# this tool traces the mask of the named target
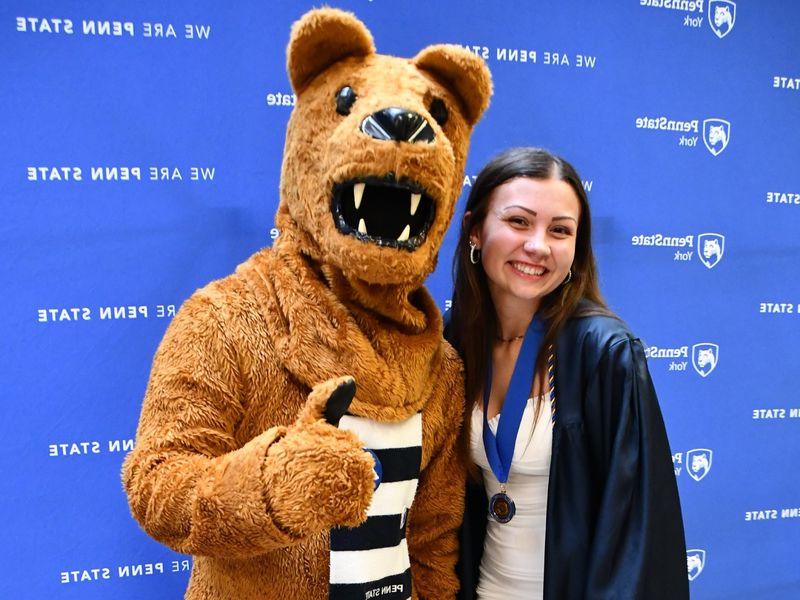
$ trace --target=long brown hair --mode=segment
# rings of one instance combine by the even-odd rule
[[[613,315],[606,305],[599,288],[597,271],[591,243],[591,221],[588,199],[581,180],[573,165],[541,148],[522,147],[507,150],[492,159],[479,173],[468,197],[454,260],[454,287],[450,326],[452,344],[460,354],[465,364],[465,387],[467,402],[465,425],[469,427],[470,415],[484,384],[487,363],[491,358],[491,349],[498,333],[496,312],[489,291],[486,275],[480,263],[471,265],[469,243],[471,230],[482,224],[487,214],[490,197],[493,190],[511,179],[522,177],[538,179],[558,179],[567,183],[575,193],[580,203],[580,214],[571,281],[561,285],[542,299],[539,312],[547,323],[542,349],[554,343],[560,331],[570,317],[592,314]],[[536,372],[542,375],[541,381],[545,382],[547,352],[541,352],[536,361]],[[589,300],[591,304],[580,306],[581,300]]]

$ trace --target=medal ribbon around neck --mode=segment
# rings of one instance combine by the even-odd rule
[[[513,501],[505,494],[505,487],[508,479],[519,429],[533,380],[536,360],[542,344],[545,333],[545,324],[542,318],[536,315],[527,329],[513,372],[507,393],[500,412],[501,416],[496,435],[492,432],[488,422],[488,409],[492,380],[492,362],[490,358],[486,373],[483,395],[483,442],[489,464],[501,487],[501,492],[494,495],[490,501],[489,511],[492,518],[501,523],[507,523],[514,515],[515,509]]]

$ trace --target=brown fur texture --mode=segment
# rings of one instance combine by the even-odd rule
[[[123,479],[133,514],[150,535],[178,551],[196,555],[186,598],[194,600],[327,598],[330,528],[362,523],[373,493],[372,459],[354,434],[329,425],[320,418],[330,391],[347,378],[355,378],[357,389],[350,413],[390,423],[422,411],[423,443],[419,486],[409,517],[407,535],[415,598],[453,598],[458,587],[453,568],[457,552],[456,533],[463,509],[463,469],[455,449],[463,410],[463,380],[458,356],[441,338],[441,316],[422,282],[431,270],[458,197],[471,128],[487,104],[491,89],[488,71],[478,59],[457,47],[432,46],[410,61],[375,54],[370,34],[354,16],[328,8],[310,12],[294,26],[288,52],[289,73],[299,97],[288,128],[277,221],[282,232],[274,248],[256,253],[227,278],[209,284],[186,301],[170,325],[156,354],[134,446],[123,467]],[[390,173],[422,183],[436,201],[436,217],[425,242],[414,251],[380,247],[337,232],[330,213],[330,196],[334,183],[352,177]],[[436,143],[406,144],[373,140],[358,131],[360,119],[383,106],[404,106],[427,116],[436,131]],[[345,84],[357,88],[359,98],[349,117],[335,113],[334,93]],[[444,99],[451,111],[444,130],[426,113],[432,94]]]

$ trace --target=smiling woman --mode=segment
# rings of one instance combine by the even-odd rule
[[[455,280],[452,317],[454,344],[464,355],[469,400],[482,388],[491,343],[496,337],[507,338],[523,335],[535,312],[539,312],[548,324],[544,344],[552,344],[558,331],[574,312],[583,310],[610,315],[601,296],[591,242],[591,221],[588,200],[579,175],[568,162],[539,148],[514,148],[501,153],[484,167],[474,183],[468,199],[454,262]],[[545,359],[541,356],[537,362],[537,373],[543,374]],[[580,304],[583,299],[592,303],[591,310]],[[462,338],[459,332],[470,332],[469,338]]]
[[[618,598],[680,600],[688,597],[684,535],[670,449],[641,343],[605,305],[601,297],[591,244],[591,220],[587,196],[576,170],[564,160],[537,148],[516,148],[498,155],[479,173],[468,199],[456,255],[453,308],[444,333],[465,360],[466,410],[462,450],[473,471],[461,535],[461,597],[481,600]]]

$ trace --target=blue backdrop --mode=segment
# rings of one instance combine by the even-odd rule
[[[0,8],[0,78],[2,241],[3,418],[0,424],[4,540],[0,552],[0,598],[180,598],[185,587],[190,562],[149,539],[130,517],[118,473],[131,444],[153,353],[175,309],[193,290],[229,272],[254,251],[272,241],[284,131],[293,100],[284,67],[289,27],[312,3],[288,2],[141,1],[116,3],[8,0]],[[797,545],[800,540],[800,403],[797,398],[800,277],[798,238],[800,219],[800,4],[789,0],[649,0],[421,1],[353,0],[336,3],[355,12],[373,32],[379,51],[411,57],[429,43],[460,43],[485,58],[496,82],[493,103],[475,133],[463,192],[490,156],[511,145],[542,145],[570,159],[581,172],[593,206],[601,278],[608,301],[645,341],[669,433],[686,523],[692,596],[703,599],[786,599],[800,597]],[[444,310],[451,290],[450,265],[455,239],[451,230],[429,286]]]

